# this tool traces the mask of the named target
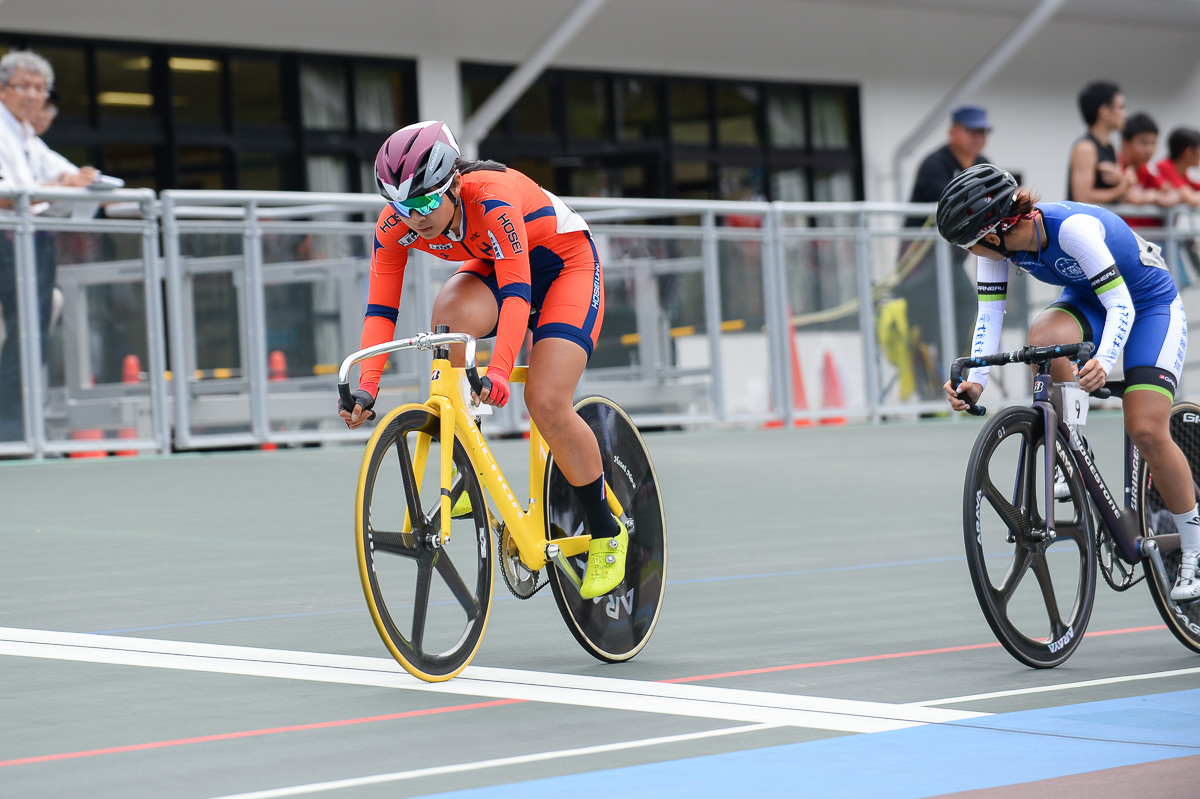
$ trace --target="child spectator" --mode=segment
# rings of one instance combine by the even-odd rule
[[[1166,184],[1175,187],[1179,192],[1181,201],[1193,206],[1200,205],[1200,183],[1190,178],[1187,170],[1200,167],[1200,131],[1191,128],[1181,127],[1172,131],[1168,139],[1168,156],[1159,161],[1156,168],[1158,174]]]
[[[1122,132],[1122,148],[1120,161],[1124,169],[1136,176],[1136,183],[1127,190],[1122,202],[1129,204],[1156,204],[1160,206],[1173,205],[1180,201],[1179,193],[1173,186],[1166,184],[1161,176],[1152,168],[1151,163],[1157,149],[1158,137],[1158,127],[1151,117],[1143,112],[1128,117]],[[1125,221],[1133,228],[1163,227],[1162,217],[1126,217]]]

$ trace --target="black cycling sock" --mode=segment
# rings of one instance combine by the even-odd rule
[[[582,486],[572,486],[585,511],[589,531],[593,538],[610,538],[615,537],[619,534],[620,529],[607,502],[606,491],[603,474],[594,481]]]

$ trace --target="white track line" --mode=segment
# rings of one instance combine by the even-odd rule
[[[215,799],[277,799],[307,794],[435,776],[575,757],[682,742],[777,728],[786,725],[772,724],[756,724],[746,726],[579,748],[547,752],[481,761],[354,778],[216,797]]]
[[[467,668],[460,676],[443,683],[425,683],[407,674],[393,661],[388,659],[74,633],[0,628],[0,655],[66,660],[395,688],[456,695],[511,699],[742,722],[775,724],[848,732],[877,732],[934,723],[957,721],[984,715],[976,712],[677,684],[477,667]]]
[[[1025,688],[940,699],[928,700],[910,704],[912,706],[929,707],[1030,694],[1050,692],[1105,685],[1189,675],[1200,674],[1200,668],[1190,668],[1170,671],[1121,676],[1069,683]]]

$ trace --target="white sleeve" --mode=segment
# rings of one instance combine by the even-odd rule
[[[1060,227],[1059,242],[1065,252],[1077,261],[1106,310],[1106,315],[1102,337],[1098,343],[1094,357],[1104,367],[1106,374],[1111,372],[1126,342],[1135,317],[1135,311],[1131,296],[1113,256],[1105,243],[1105,230],[1099,219],[1085,214],[1076,214],[1066,219]]]
[[[1007,260],[994,260],[978,256],[977,270],[978,311],[970,353],[974,358],[995,354],[998,350],[1005,312],[1010,265]],[[986,387],[991,367],[977,367],[969,371],[966,380]]]

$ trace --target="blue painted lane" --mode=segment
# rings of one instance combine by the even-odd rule
[[[435,795],[444,799],[527,799],[532,796],[686,797],[690,799],[726,799],[739,796],[901,799],[918,799],[953,792],[996,787],[1200,754],[1200,690],[1186,691],[996,715],[951,725],[931,725],[890,732],[845,736],[803,743],[613,769],[601,774],[594,772]],[[594,765],[602,771],[602,754]]]

